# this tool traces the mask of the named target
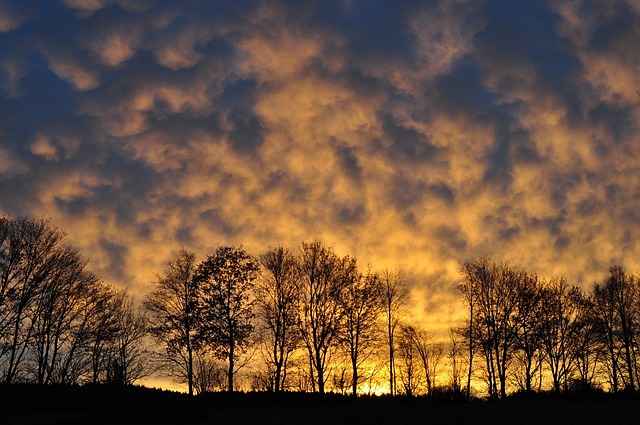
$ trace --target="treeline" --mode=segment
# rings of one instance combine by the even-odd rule
[[[148,372],[144,364],[142,343],[145,333],[145,320],[134,307],[133,300],[125,293],[102,283],[96,275],[87,270],[86,262],[76,250],[63,244],[64,232],[51,226],[47,220],[0,217],[0,378],[4,383],[32,382],[41,384],[91,382],[101,382],[130,384]]]
[[[184,250],[168,263],[164,274],[157,277],[155,290],[147,296],[144,305],[149,317],[149,331],[164,348],[164,370],[173,372],[173,376],[188,384],[189,393],[221,389],[224,383],[228,391],[234,391],[234,376],[251,361],[250,383],[251,389],[277,392],[293,390],[323,393],[328,390],[357,393],[362,383],[378,375],[383,366],[379,359],[386,354],[390,388],[395,391],[396,336],[407,295],[406,287],[400,274],[391,272],[376,274],[370,271],[360,272],[355,258],[336,255],[332,249],[317,241],[310,243],[302,243],[297,254],[285,247],[272,248],[256,259],[238,247],[221,247],[199,264],[194,254]],[[225,361],[223,379],[219,360]]]
[[[401,272],[362,270],[352,256],[340,256],[320,242],[302,243],[296,251],[279,245],[254,258],[240,247],[220,247],[200,262],[191,251],[181,250],[154,279],[154,288],[138,306],[128,294],[105,284],[86,268],[86,262],[77,251],[63,244],[65,234],[45,220],[0,218],[0,377],[3,382],[130,384],[147,375],[158,374],[186,384],[189,394],[244,389],[278,392],[288,391],[433,395],[468,397],[485,394],[499,399],[513,392],[567,391],[595,389],[636,391],[640,385],[638,358],[640,338],[640,281],[617,266],[611,268],[609,276],[586,292],[560,276],[545,280],[512,265],[482,258],[464,263],[458,289],[467,311],[466,323],[450,329],[448,338],[438,338],[408,313],[408,287]]]
[[[594,283],[588,292],[577,286],[571,286],[563,275],[543,280],[508,263],[498,263],[485,258],[465,263],[462,269],[463,282],[458,288],[467,308],[467,323],[456,331],[463,336],[468,367],[466,389],[468,396],[473,378],[479,378],[484,382],[486,391],[491,398],[503,398],[511,391],[533,392],[550,388],[557,392],[591,389],[607,389],[614,393],[621,391],[636,392],[640,384],[639,364],[640,346],[640,281],[636,276],[629,274],[620,266],[611,267],[608,275],[602,282]]]

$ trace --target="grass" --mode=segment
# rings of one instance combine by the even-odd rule
[[[356,399],[332,394],[321,396],[310,394],[285,394],[281,396],[259,393],[213,394],[191,397],[184,394],[140,387],[0,385],[0,424],[40,425],[51,424],[252,424],[365,424],[369,425],[436,424],[640,424],[640,399],[636,397],[614,397],[605,394],[586,396],[560,397],[542,396],[526,398],[513,397],[499,402],[477,401],[471,402],[435,400],[420,398],[360,397]]]

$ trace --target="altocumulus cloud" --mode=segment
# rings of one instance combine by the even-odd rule
[[[66,0],[0,2],[0,208],[3,214],[51,217],[90,260],[90,266],[107,281],[128,288],[138,297],[150,290],[152,277],[181,246],[194,250],[202,257],[221,244],[241,244],[255,255],[278,243],[292,246],[316,238],[358,258],[363,267],[404,269],[412,285],[414,314],[428,316],[432,327],[445,327],[458,317],[455,288],[461,261],[481,255],[514,262],[545,277],[564,272],[573,283],[587,286],[605,274],[608,266],[619,262],[634,272],[639,270],[640,152],[640,81],[640,7],[637,1],[357,1],[154,1]]]

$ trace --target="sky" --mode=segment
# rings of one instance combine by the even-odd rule
[[[482,256],[515,264],[543,278],[565,273],[571,283],[588,288],[616,263],[640,273],[640,112],[640,0],[548,0],[306,1],[0,0],[0,215],[44,217],[68,233],[67,242],[79,249],[102,279],[140,298],[153,289],[154,276],[183,247],[203,259],[221,245],[241,245],[254,256],[280,244],[296,249],[302,241],[320,240],[340,254],[356,256],[361,268],[403,270],[411,289],[410,313],[435,329],[445,329],[461,318],[461,303],[456,292],[462,262]]]

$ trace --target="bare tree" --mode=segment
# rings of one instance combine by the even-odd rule
[[[402,326],[403,338],[410,340],[413,344],[417,358],[421,361],[423,370],[421,375],[425,378],[426,394],[431,394],[436,384],[439,365],[443,355],[443,344],[433,342],[433,334],[418,325],[412,325],[406,324]]]
[[[487,388],[491,398],[506,397],[507,374],[514,355],[514,348],[516,340],[516,331],[515,318],[517,311],[517,290],[519,283],[524,277],[525,273],[513,267],[508,263],[496,264],[485,258],[480,258],[463,269],[472,274],[466,277],[464,285],[460,287],[463,295],[467,300],[473,299],[473,317],[468,321],[472,325],[470,342],[474,344],[483,355],[486,369]]]
[[[87,271],[86,264],[77,251],[67,247],[57,251],[57,264],[43,282],[37,298],[36,316],[28,318],[34,323],[31,345],[36,364],[36,382],[43,384],[54,382],[59,383],[73,383],[87,370],[88,360],[83,351],[92,333],[91,318],[99,313],[96,304],[97,299],[109,289],[101,284],[97,276]]]
[[[88,293],[86,301],[83,303],[85,307],[87,326],[90,331],[84,346],[90,365],[90,371],[87,381],[95,384],[108,381],[106,376],[111,349],[115,343],[120,327],[119,320],[119,316],[120,304],[118,294],[110,287],[104,287],[103,291],[95,291]]]
[[[609,372],[612,390],[615,394],[620,388],[621,383],[631,391],[635,391],[637,376],[637,344],[633,341],[637,340],[638,312],[640,298],[637,279],[627,274],[621,266],[610,267],[610,273],[603,283],[595,283],[593,290],[593,304],[597,313],[597,328],[602,342],[607,352],[606,362]]]
[[[542,289],[536,275],[524,274],[517,282],[515,327],[516,326],[515,358],[524,371],[524,377],[521,383],[522,389],[526,392],[532,392],[534,378],[542,367],[543,349],[542,339],[543,323],[540,319],[543,315],[543,308],[544,302]]]
[[[351,367],[352,395],[357,395],[358,387],[360,380],[360,371],[363,365],[370,357],[379,340],[379,332],[378,321],[379,315],[382,311],[382,287],[378,276],[370,271],[365,275],[360,274],[357,269],[355,260],[345,259],[343,263],[342,291],[339,299],[342,319],[339,335],[340,341],[347,349]]]
[[[577,353],[577,332],[579,324],[580,308],[584,295],[583,291],[575,286],[571,288],[564,276],[555,276],[545,283],[543,295],[544,299],[542,340],[545,351],[545,359],[549,367],[553,380],[553,384],[555,392],[567,391],[572,380]]]
[[[450,327],[449,332],[449,347],[448,356],[450,363],[450,382],[451,390],[456,394],[460,394],[462,389],[461,379],[462,371],[462,364],[461,360],[463,348],[462,334],[456,329]]]
[[[461,269],[461,273],[463,277],[463,281],[457,288],[468,309],[467,316],[467,323],[465,327],[465,342],[467,349],[467,358],[468,360],[466,388],[466,398],[469,399],[471,390],[471,382],[473,371],[473,365],[476,346],[476,342],[474,338],[475,330],[475,324],[474,319],[476,312],[476,305],[478,301],[475,295],[479,280],[488,280],[488,267],[484,266],[486,259],[481,259],[474,261],[468,261],[464,263]]]
[[[145,338],[147,334],[145,327],[147,320],[143,313],[137,310],[134,306],[133,299],[124,291],[115,296],[113,300],[116,306],[115,312],[117,316],[117,330],[108,350],[106,366],[106,381],[111,384],[126,385],[132,385],[138,380],[154,372],[149,361],[149,353],[146,349]]]
[[[194,391],[199,394],[223,390],[225,389],[227,378],[227,370],[223,362],[216,358],[206,353],[198,351],[194,353],[193,374],[193,379]]]
[[[257,312],[266,330],[265,338],[269,344],[265,357],[269,366],[273,369],[272,390],[276,392],[284,391],[285,387],[289,359],[291,355],[299,345],[298,312],[300,300],[300,293],[298,271],[296,259],[289,249],[282,247],[278,247],[268,251],[259,258],[262,268],[255,290],[257,303]]]
[[[247,253],[244,249],[235,247],[220,247],[202,263],[198,266],[194,279],[201,288],[202,292],[201,321],[200,334],[203,341],[210,345],[218,357],[228,360],[227,380],[229,393],[234,391],[234,377],[239,356],[247,350],[253,328],[253,287],[259,271],[259,262]]]
[[[575,324],[576,330],[574,336],[575,354],[575,360],[578,376],[576,384],[580,385],[581,388],[591,389],[599,385],[595,380],[599,367],[602,356],[602,346],[600,343],[598,335],[598,321],[592,295],[582,297],[576,298],[578,313]]]
[[[147,296],[143,304],[149,315],[149,330],[158,342],[164,345],[166,355],[163,362],[176,372],[180,380],[187,382],[189,394],[192,395],[194,390],[194,371],[193,366],[194,352],[199,348],[197,339],[199,311],[198,306],[200,294],[198,282],[194,278],[196,267],[196,258],[194,253],[182,249],[176,256],[167,263],[163,276],[157,275],[155,283],[157,288]]]
[[[610,268],[610,275],[605,284],[611,288],[615,307],[618,325],[616,328],[617,334],[617,338],[620,342],[622,349],[622,356],[624,364],[625,374],[622,375],[625,383],[625,387],[632,392],[636,392],[636,359],[634,343],[636,336],[636,330],[638,319],[634,316],[638,301],[638,280],[633,276],[627,274],[622,266],[614,266]]]
[[[416,394],[420,386],[421,379],[419,365],[419,353],[416,344],[416,329],[410,325],[402,324],[399,327],[398,341],[397,341],[400,364],[397,371],[398,376],[402,385],[402,390],[405,395],[412,396]]]
[[[29,346],[36,322],[30,319],[38,316],[38,296],[44,283],[57,266],[58,252],[65,234],[52,226],[45,220],[35,220],[28,218],[19,218],[15,219],[3,218],[0,222],[0,303],[0,359],[2,363],[5,383],[12,383],[19,374],[23,358]]]
[[[340,313],[339,298],[341,290],[339,277],[340,261],[333,251],[317,241],[310,243],[302,243],[298,259],[301,290],[301,305],[299,323],[301,335],[308,353],[309,361],[309,374],[313,390],[324,394],[326,381],[328,376],[327,369],[339,327]]]
[[[402,318],[403,312],[408,296],[408,291],[405,280],[401,272],[397,271],[384,270],[381,275],[382,294],[386,332],[389,355],[388,369],[389,371],[389,390],[391,395],[396,394],[395,346],[395,338],[396,330]]]

